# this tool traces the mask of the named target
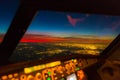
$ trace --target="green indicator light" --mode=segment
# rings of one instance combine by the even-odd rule
[[[48,75],[52,74],[50,73],[52,72],[48,72]]]
[[[74,59],[71,60],[74,61]]]
[[[79,68],[78,66],[75,70],[77,71],[81,69]]]
[[[47,80],[51,80],[50,76],[49,78],[48,76]]]
[[[65,80],[63,77],[61,80]]]

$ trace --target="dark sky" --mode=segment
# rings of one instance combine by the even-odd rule
[[[116,16],[100,15],[91,14],[73,13],[56,12],[48,11],[40,11],[34,19],[29,28],[27,32],[29,34],[36,34],[49,35],[61,37],[84,37],[93,38],[97,37],[102,38],[111,38],[115,37],[119,34],[120,30],[120,17]],[[7,30],[19,5],[19,0],[1,0],[0,3],[0,34],[2,34],[6,33]],[[68,17],[72,17],[71,19]]]
[[[7,30],[13,18],[13,16],[14,16],[19,5],[19,0],[0,0],[0,33],[6,33]]]
[[[91,14],[74,13],[68,13],[48,11],[40,11],[35,18],[31,24],[29,28],[27,33],[42,34],[50,34],[55,36],[72,37],[70,36],[78,37],[76,36],[92,37],[92,38],[96,36],[97,37],[105,37],[103,38],[107,37],[105,38],[115,37],[120,31],[120,17],[116,16],[99,15]],[[72,17],[72,21],[70,23],[70,18],[69,20],[68,16]],[[75,25],[71,24],[74,23],[74,20],[78,20],[77,21]]]

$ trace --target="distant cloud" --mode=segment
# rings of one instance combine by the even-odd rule
[[[105,18],[109,18],[111,16],[105,15]]]
[[[90,15],[91,14],[86,14],[86,17],[89,17]]]
[[[113,31],[109,26],[108,28],[104,28],[99,34],[99,36],[106,38],[113,39],[115,37],[113,35],[115,31]]]
[[[113,22],[111,25],[111,29],[114,31],[118,29],[120,26],[120,21],[116,21],[118,22]]]
[[[72,26],[76,26],[77,22],[85,21],[84,20],[84,18],[73,18],[69,15],[67,15],[67,18],[69,22]]]
[[[100,35],[102,36],[105,36],[113,38],[114,37],[113,34],[117,32],[115,31],[120,28],[120,21],[115,21],[117,22],[114,22],[109,25],[106,26],[109,26],[105,28],[101,31]]]
[[[90,39],[97,39],[104,40],[113,39],[113,37],[104,35],[103,33],[102,36],[98,35],[74,35],[71,37],[76,38]]]

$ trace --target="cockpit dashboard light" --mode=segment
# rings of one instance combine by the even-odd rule
[[[47,68],[53,67],[61,64],[61,62],[60,61],[56,61],[54,62],[48,63],[46,64],[38,65],[30,67],[24,68],[24,73],[28,74],[29,73],[33,72]]]
[[[19,71],[18,70],[14,70],[14,72],[7,72],[1,75],[0,73],[0,80],[87,80],[86,77],[86,76],[83,70],[82,69],[86,67],[88,67],[86,66],[91,64],[86,64],[84,60],[80,59],[71,59],[69,60],[64,62],[62,61],[57,61],[44,64],[31,66],[32,67],[26,67]],[[83,64],[83,66],[79,65],[82,64]],[[97,61],[93,60],[95,61],[94,63]],[[92,64],[91,61],[90,63]],[[89,60],[88,61],[89,63]]]

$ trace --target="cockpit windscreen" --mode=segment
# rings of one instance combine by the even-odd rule
[[[16,62],[21,61],[25,61],[38,59],[42,59],[51,57],[56,56],[61,56],[75,54],[83,54],[88,55],[86,54],[93,55],[100,55],[103,50],[114,40],[119,33],[120,31],[120,16],[114,16],[95,14],[89,14],[64,12],[46,11],[39,11],[31,23],[27,31],[16,48],[10,59],[10,61]]]

